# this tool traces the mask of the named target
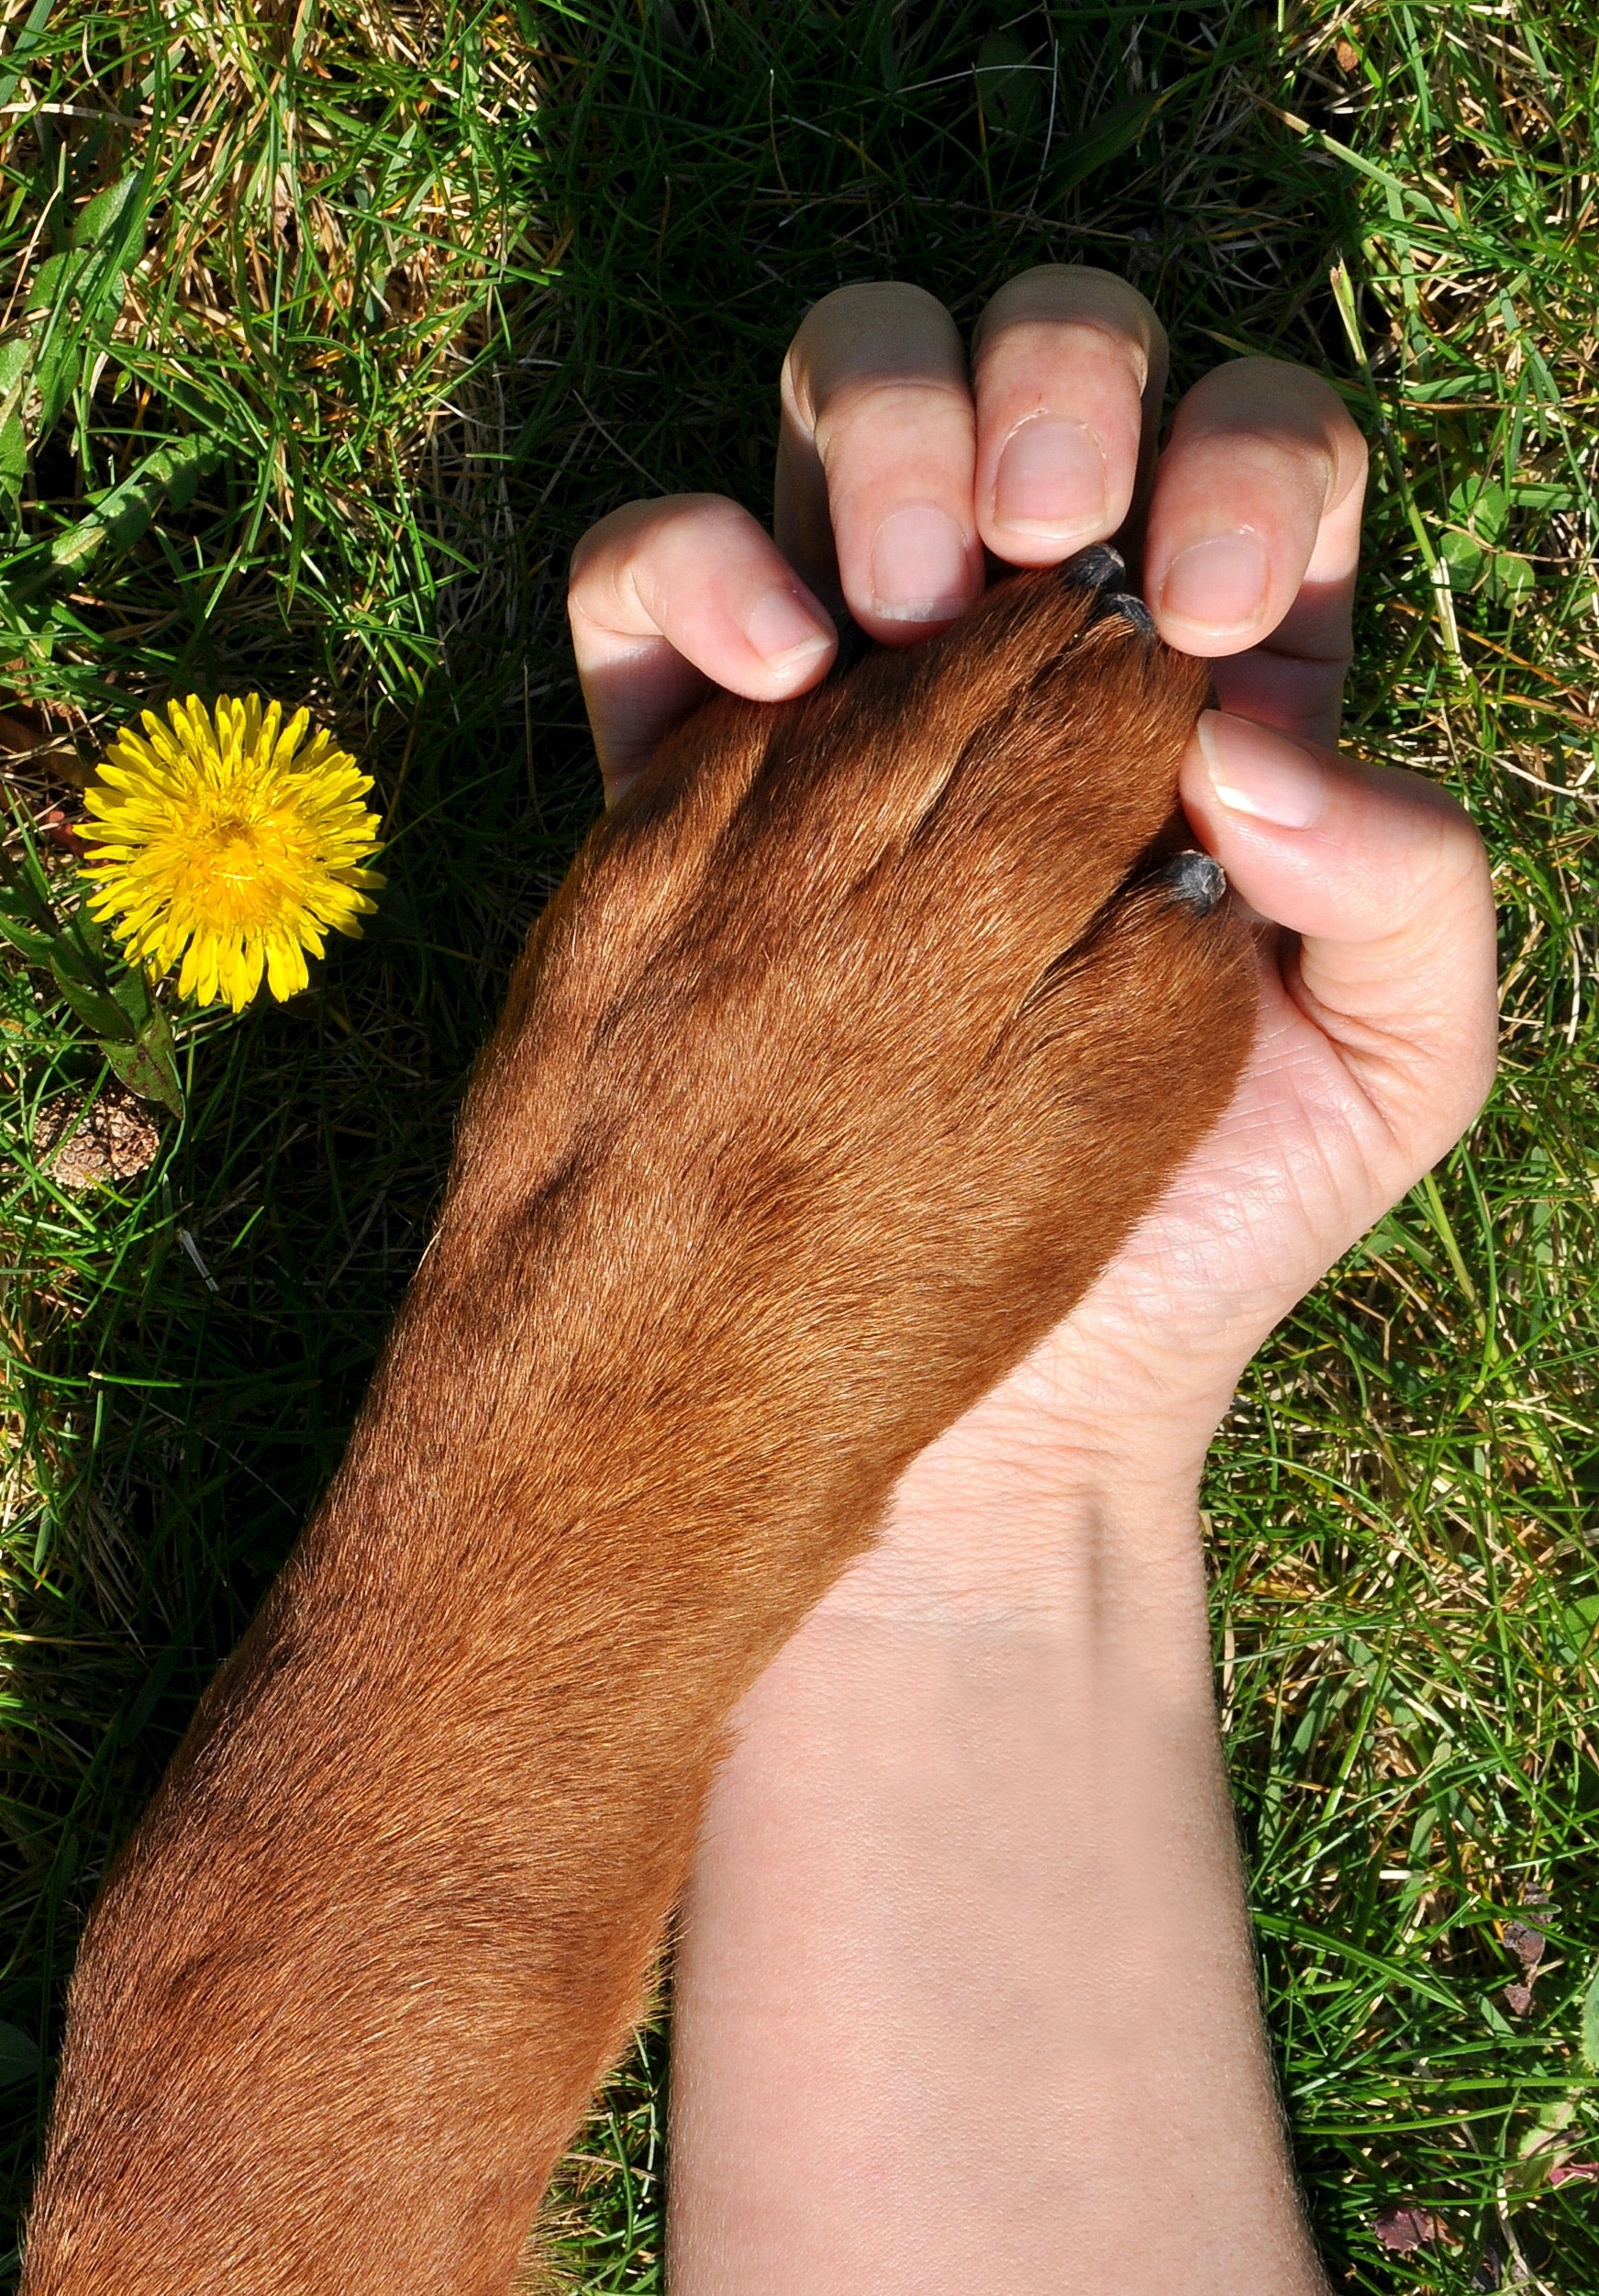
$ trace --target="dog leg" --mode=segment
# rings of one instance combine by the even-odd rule
[[[72,1989],[56,2117],[29,2228],[24,2296],[504,2296],[550,2171],[628,2027],[683,1871],[727,1713],[801,1617],[866,1541],[901,1468],[1070,1308],[1227,1100],[1251,1034],[1248,937],[1188,870],[1158,874],[1204,671],[1163,650],[1088,585],[1039,574],[1011,581],[936,644],[885,656],[781,709],[718,701],[682,730],[591,841],[536,931],[467,1101],[448,1200],[330,1493],[243,1644],[217,1680],[89,1924]]]

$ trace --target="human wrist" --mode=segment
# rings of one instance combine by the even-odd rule
[[[902,1489],[883,1541],[809,1617],[738,1708],[701,1836],[675,1962],[671,2274],[690,2296],[777,2296],[796,2287],[963,2287],[1001,2252],[1013,2286],[1050,2287],[1064,2252],[1146,2295],[1183,2283],[1171,2255],[1126,2239],[1152,2173],[1189,2215],[1203,2190],[1225,2255],[1204,2284],[1305,2295],[1317,2288],[1286,2174],[1254,2001],[1230,1809],[1220,1755],[1194,1492],[1077,1486],[1056,1492],[1055,1548],[1021,1603],[938,1590],[925,1553],[907,1558],[916,1599],[861,1599],[903,1536],[916,1496]],[[1265,2255],[1239,2260],[1238,2224]]]
[[[871,1549],[855,1560],[819,1607],[827,1620],[879,1628],[891,1636],[923,1633],[936,1643],[952,1633],[1028,1643],[1074,1634],[1089,1594],[1084,1578],[1127,1582],[1136,1606],[1179,1607],[1186,1618],[1205,1599],[1197,1485],[1203,1445],[1178,1459],[1157,1448],[1111,1455],[1037,1420],[1026,1422],[999,1397],[989,1399],[922,1454],[900,1479]]]

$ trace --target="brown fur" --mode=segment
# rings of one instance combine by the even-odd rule
[[[776,709],[719,700],[697,715],[591,839],[534,934],[468,1099],[448,1200],[332,1490],[240,1648],[218,1678],[90,1923],[73,1985],[56,2119],[28,2233],[26,2296],[504,2296],[552,2167],[627,2032],[688,1856],[727,1710],[870,1533],[900,1469],[1068,1310],[1227,1101],[1248,1045],[1253,1011],[1247,936],[1227,910],[1198,918],[1139,867],[1172,813],[1176,770],[1205,676],[1050,574],[1009,582],[949,635]]]

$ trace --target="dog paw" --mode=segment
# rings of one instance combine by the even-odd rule
[[[487,1067],[471,1131],[502,1144],[491,1188],[474,1192],[505,1200],[505,1142],[514,1138],[518,1202],[570,1221],[577,1174],[618,1271],[617,1315],[663,1359],[690,1328],[703,1336],[695,1360],[761,1392],[780,1365],[786,1412],[838,1443],[848,1422],[903,1455],[990,1384],[1081,1294],[1227,1101],[1249,1044],[1253,1017],[1252,954],[1212,862],[1182,848],[1176,773],[1207,684],[1204,665],[1164,648],[1121,587],[1120,560],[1102,547],[1059,571],[1016,575],[938,641],[873,655],[807,697],[775,708],[720,697],[683,725],[592,840],[538,933],[514,995],[510,1053]],[[513,1089],[524,1120],[489,1107]]]

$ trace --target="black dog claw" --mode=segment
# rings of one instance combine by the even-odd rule
[[[1155,642],[1159,634],[1151,614],[1141,598],[1130,592],[1119,592],[1104,598],[1101,608],[1101,614],[1115,614],[1126,621],[1148,642]]]
[[[1209,915],[1219,906],[1227,892],[1227,879],[1221,865],[1207,854],[1194,849],[1177,853],[1160,873],[1171,888],[1172,897],[1200,916]]]
[[[1064,563],[1061,568],[1062,577],[1075,585],[1101,591],[1118,591],[1125,587],[1127,574],[1126,563],[1119,552],[1108,543],[1101,543],[1083,550]]]
[[[1087,587],[1099,594],[1094,618],[1095,621],[1107,614],[1116,614],[1129,624],[1148,642],[1155,641],[1159,634],[1144,601],[1127,588],[1127,570],[1122,555],[1109,543],[1101,543],[1080,552],[1061,565],[1062,576],[1076,585]]]

